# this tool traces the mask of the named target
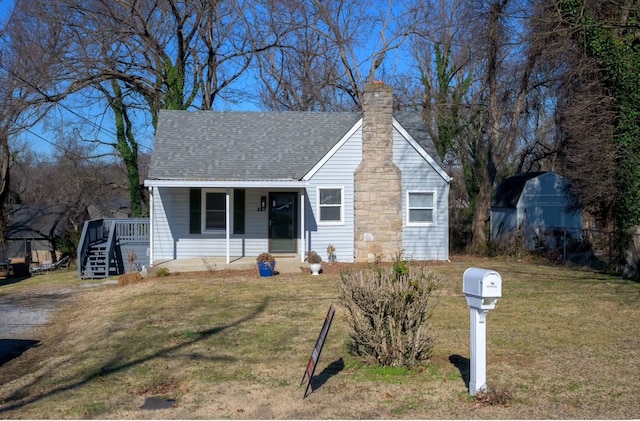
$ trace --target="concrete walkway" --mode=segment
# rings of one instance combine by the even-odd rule
[[[231,257],[229,265],[226,262],[226,258],[222,257],[204,257],[198,258],[180,259],[161,261],[155,261],[153,267],[154,270],[160,267],[165,267],[172,272],[187,272],[208,271],[213,270],[217,271],[222,270],[256,270],[256,257]],[[300,257],[295,255],[274,255],[276,262],[275,270],[281,273],[299,273],[304,269],[308,268],[308,262],[300,262]]]

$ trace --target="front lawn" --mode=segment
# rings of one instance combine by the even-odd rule
[[[0,366],[0,417],[13,419],[72,418],[134,419],[357,418],[435,418],[458,419],[481,418],[526,419],[562,418],[581,419],[639,418],[640,358],[640,284],[579,269],[548,265],[537,261],[516,261],[455,256],[452,263],[435,263],[428,265],[444,279],[439,302],[432,320],[435,345],[430,363],[412,370],[366,366],[349,352],[349,331],[346,311],[338,303],[335,285],[340,275],[334,266],[318,277],[307,274],[285,274],[261,279],[256,272],[218,272],[184,273],[123,286],[76,280],[73,272],[51,273],[0,287],[0,299],[26,299],[64,290],[68,295],[47,322],[19,339],[39,340],[39,344]],[[472,266],[493,269],[501,273],[503,296],[487,318],[487,379],[494,396],[475,400],[468,395],[469,310],[462,292],[462,272]],[[330,304],[337,308],[312,384],[313,391],[304,399],[303,374]]]

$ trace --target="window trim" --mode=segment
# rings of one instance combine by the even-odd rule
[[[216,234],[225,233],[229,227],[226,226],[227,215],[226,214],[226,199],[227,191],[223,189],[204,189],[203,187],[201,195],[201,234]],[[225,228],[206,229],[206,195],[209,193],[220,193],[224,195],[225,199],[224,218],[225,224]],[[231,226],[233,226],[233,220],[230,221]],[[231,215],[233,210],[231,208],[230,210]]]
[[[408,190],[406,193],[406,226],[435,226],[437,219],[437,192],[432,190]],[[432,194],[433,198],[433,206],[429,208],[427,207],[410,207],[410,196],[413,194]],[[415,209],[432,209],[432,222],[412,222],[410,218],[410,210]]]
[[[344,186],[316,186],[316,198],[317,220],[317,224],[325,226],[334,225],[344,225],[345,223],[344,212],[345,214],[345,203]],[[321,221],[321,207],[335,207],[338,205],[325,205],[320,203],[321,190],[340,190],[340,220]]]

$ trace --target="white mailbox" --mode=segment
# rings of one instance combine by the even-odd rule
[[[501,276],[496,272],[491,270],[476,268],[468,268],[463,275],[463,292],[466,297],[468,305],[474,308],[485,310],[494,309],[498,298],[502,297],[502,283]]]
[[[463,275],[463,291],[470,309],[470,370],[469,391],[472,396],[486,388],[486,316],[489,310],[494,309],[498,298],[502,297],[502,280],[500,274],[491,270],[476,268],[468,268]]]

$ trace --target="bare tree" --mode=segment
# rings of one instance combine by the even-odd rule
[[[270,23],[270,28],[282,28],[283,22],[288,22],[286,31],[278,30],[281,36],[278,48],[260,56],[259,67],[262,84],[262,104],[272,109],[327,110],[337,109],[348,110],[359,109],[362,99],[362,90],[366,82],[382,76],[382,70],[386,70],[385,63],[390,63],[390,58],[405,42],[416,26],[414,1],[396,4],[392,2],[370,3],[341,0],[317,1],[308,2],[299,1],[283,2],[273,2],[272,16],[286,16],[284,20],[276,19]]]
[[[527,161],[528,140],[522,130],[529,127],[531,116],[527,111],[535,103],[531,82],[536,74],[539,52],[530,46],[523,22],[513,23],[529,5],[526,1],[502,0],[463,2],[452,0],[442,0],[430,3],[423,13],[425,25],[413,45],[414,54],[420,67],[420,75],[424,89],[423,105],[426,119],[441,158],[450,165],[450,171],[462,179],[453,183],[456,188],[464,188],[471,211],[471,233],[470,251],[484,253],[487,248],[487,225],[493,188],[501,178],[512,173],[520,163]],[[465,195],[456,194],[461,200]]]
[[[640,14],[640,4],[636,1],[583,1],[566,3],[550,0],[540,1],[535,11],[535,33],[546,61],[557,72],[558,86],[558,103],[556,115],[561,146],[559,164],[562,172],[569,178],[572,191],[578,199],[578,205],[590,212],[602,226],[620,230],[617,246],[624,248],[626,231],[639,220],[638,201],[638,150],[637,146],[638,130],[638,111],[638,65],[640,56],[634,47],[640,38],[637,19]]]
[[[273,32],[284,34],[279,38],[280,47],[267,50],[257,56],[258,73],[261,81],[260,96],[260,103],[265,109],[287,111],[324,111],[348,109],[352,104],[343,105],[340,96],[343,92],[341,88],[342,82],[338,51],[329,40],[313,29],[320,24],[317,15],[308,13],[303,2],[274,2],[273,13],[277,13],[280,19],[269,22]]]
[[[36,29],[33,21],[22,21],[12,12],[0,28],[0,208],[2,216],[0,218],[0,234],[4,237],[8,223],[6,210],[8,203],[11,177],[10,168],[14,158],[13,139],[20,133],[30,130],[46,113],[46,108],[43,104],[47,97],[55,94],[56,75],[59,70],[53,64],[51,52],[66,41],[55,36],[56,34],[44,31],[40,34],[47,39],[43,49],[33,44],[25,36],[25,32]]]
[[[139,124],[141,112],[146,114],[155,128],[159,109],[187,109],[192,108],[211,109],[218,98],[247,70],[255,52],[270,47],[274,37],[265,37],[255,29],[260,26],[255,10],[235,1],[205,1],[187,2],[176,0],[115,0],[107,2],[100,0],[61,0],[56,2],[18,0],[16,3],[25,20],[36,22],[60,34],[61,38],[68,40],[66,49],[58,51],[57,63],[64,71],[65,79],[59,82],[61,94],[47,98],[52,102],[81,95],[93,96],[95,92],[102,94],[102,100],[94,104],[93,108],[100,104],[109,120],[113,121],[113,130],[104,131],[92,141],[111,146],[128,170],[131,206],[134,215],[144,214],[144,193],[139,180],[137,131],[144,130]],[[113,135],[105,139],[105,133]]]
[[[16,155],[12,168],[11,188],[15,203],[22,203],[40,207],[63,206],[66,211],[66,221],[75,231],[79,231],[88,215],[87,211],[92,206],[102,210],[118,208],[124,208],[128,189],[125,168],[109,159],[92,158],[93,152],[92,145],[80,139],[72,130],[61,125],[55,131],[55,142],[57,146],[51,155],[36,154],[26,148]]]

